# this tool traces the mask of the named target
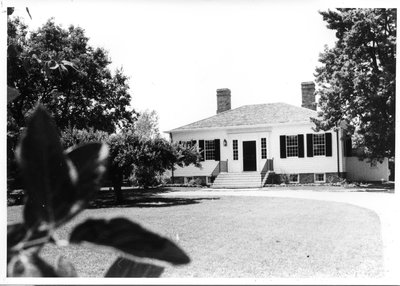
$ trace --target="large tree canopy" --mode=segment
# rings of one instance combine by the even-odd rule
[[[344,122],[348,125],[348,133],[354,134],[355,145],[363,151],[361,157],[380,160],[385,157],[391,157],[395,155],[394,145],[395,135],[395,94],[396,62],[396,9],[338,9],[333,11],[320,12],[329,29],[336,30],[337,41],[333,48],[325,48],[319,60],[323,65],[316,68],[317,95],[321,96],[319,102],[321,120],[313,119],[319,129],[325,130],[339,126]]]
[[[115,131],[116,127],[132,123],[134,112],[129,109],[131,97],[128,91],[128,78],[118,69],[112,74],[108,68],[110,61],[105,50],[89,46],[83,29],[71,25],[67,30],[56,24],[52,19],[35,31],[27,34],[27,27],[17,18],[8,18],[8,32],[7,85],[19,91],[20,95],[9,104],[9,113],[11,118],[18,127],[23,127],[28,114],[39,101],[52,113],[59,128],[71,127],[82,128],[92,128],[109,132]]]

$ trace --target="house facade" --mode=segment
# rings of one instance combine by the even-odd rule
[[[259,187],[269,183],[315,183],[334,182],[347,176],[348,167],[359,168],[358,163],[352,160],[350,166],[348,159],[351,155],[351,141],[345,137],[342,129],[317,132],[313,130],[314,125],[309,118],[317,118],[314,90],[314,83],[306,82],[302,84],[302,107],[295,106],[284,103],[277,103],[250,105],[243,106],[235,109],[231,109],[231,93],[229,89],[217,89],[217,115],[168,131],[172,141],[196,146],[203,156],[200,169],[194,166],[182,167],[176,167],[170,174],[175,183],[186,183],[193,179],[199,179],[205,184],[212,184],[216,187]],[[388,175],[383,165],[379,167],[378,176],[386,180]]]

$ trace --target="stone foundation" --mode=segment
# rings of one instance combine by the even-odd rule
[[[324,173],[325,175],[325,182],[323,183],[336,183],[342,181],[345,177],[346,179],[346,173],[341,173],[340,172],[339,177],[337,172],[333,172],[335,173]],[[291,174],[276,174],[272,176],[274,177],[269,178],[267,182],[267,183],[272,184],[279,184],[284,183],[289,184],[289,175]],[[299,179],[298,183],[301,184],[310,184],[317,183],[319,182],[315,182],[315,174],[317,173],[299,173]]]
[[[301,173],[303,174],[299,174],[299,183],[302,184],[310,184],[316,182],[314,181],[315,177],[314,173]]]

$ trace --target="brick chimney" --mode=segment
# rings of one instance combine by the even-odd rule
[[[231,93],[230,89],[226,88],[221,88],[223,89],[217,89],[217,114],[231,109]]]
[[[317,105],[315,101],[315,93],[314,95],[315,90],[315,86],[314,82],[303,82],[301,83],[302,97],[302,107],[307,108],[312,110],[316,110]]]

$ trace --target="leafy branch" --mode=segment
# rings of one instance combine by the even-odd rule
[[[17,150],[17,160],[22,172],[25,185],[25,201],[23,223],[9,225],[7,232],[7,270],[8,276],[21,277],[40,277],[77,276],[74,266],[61,256],[57,260],[56,265],[50,265],[40,257],[40,250],[47,243],[62,245],[87,243],[109,248],[121,253],[121,257],[111,266],[106,275],[112,277],[128,277],[159,276],[164,268],[155,265],[137,262],[136,258],[147,258],[165,261],[176,265],[190,263],[190,258],[175,243],[155,233],[149,231],[138,224],[123,218],[115,218],[110,220],[98,219],[89,219],[78,225],[73,229],[67,242],[60,241],[55,234],[56,229],[83,211],[100,187],[102,177],[105,172],[108,154],[108,146],[103,143],[89,143],[63,151],[55,122],[43,107],[38,106],[32,114],[25,132],[20,141]]]

